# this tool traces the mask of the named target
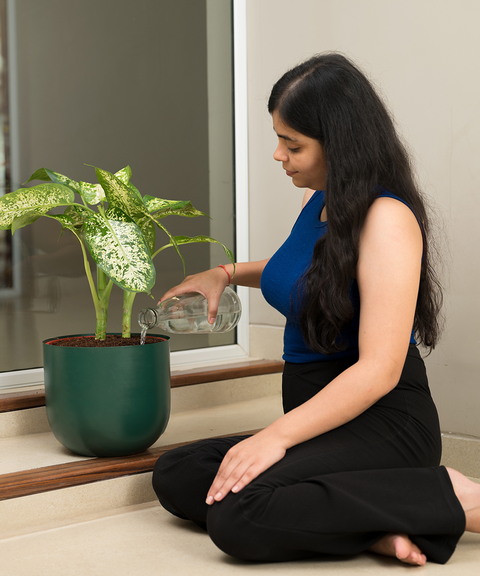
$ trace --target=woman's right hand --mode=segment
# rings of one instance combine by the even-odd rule
[[[196,292],[200,293],[207,298],[208,304],[208,322],[213,324],[216,319],[220,298],[225,288],[229,283],[229,278],[225,270],[221,267],[217,267],[194,275],[188,276],[178,285],[167,291],[161,298],[158,304],[171,297],[192,292]]]

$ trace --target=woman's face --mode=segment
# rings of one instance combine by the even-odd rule
[[[315,190],[325,190],[327,174],[327,167],[323,148],[317,140],[306,136],[294,130],[285,124],[281,119],[278,112],[274,111],[272,115],[274,130],[278,137],[278,145],[273,156],[275,160],[282,162],[282,166],[285,171],[287,176],[291,177],[294,185],[300,188],[309,188]]]

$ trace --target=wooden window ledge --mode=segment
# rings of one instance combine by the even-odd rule
[[[283,370],[284,362],[271,360],[246,360],[248,361],[232,362],[227,364],[197,369],[183,370],[175,371],[171,377],[171,388],[220,381],[277,373],[281,373]],[[18,410],[40,407],[45,405],[45,393],[43,389],[37,389],[37,390],[0,394],[0,413]]]

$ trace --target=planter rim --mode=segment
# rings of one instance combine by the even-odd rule
[[[42,343],[46,345],[49,345],[59,341],[80,338],[86,338],[90,337],[91,338],[95,337],[95,334],[90,333],[88,334],[77,334],[61,336],[45,339]],[[150,334],[147,336],[151,337],[156,338],[162,341],[170,340],[170,337],[168,336],[154,334]],[[116,333],[107,333],[107,335],[119,335],[123,334],[118,332]],[[132,333],[131,336],[140,336],[140,333]],[[127,348],[130,346],[122,346],[122,348]],[[131,346],[137,346],[136,344]]]

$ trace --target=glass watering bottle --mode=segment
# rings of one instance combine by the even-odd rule
[[[199,293],[194,292],[172,297],[164,301],[156,308],[146,308],[140,311],[138,321],[143,333],[150,329],[157,327],[167,332],[179,334],[196,334],[225,332],[234,329],[240,320],[242,308],[239,297],[231,288],[226,287],[220,299],[217,316],[213,325],[208,322],[208,306],[207,299]]]

